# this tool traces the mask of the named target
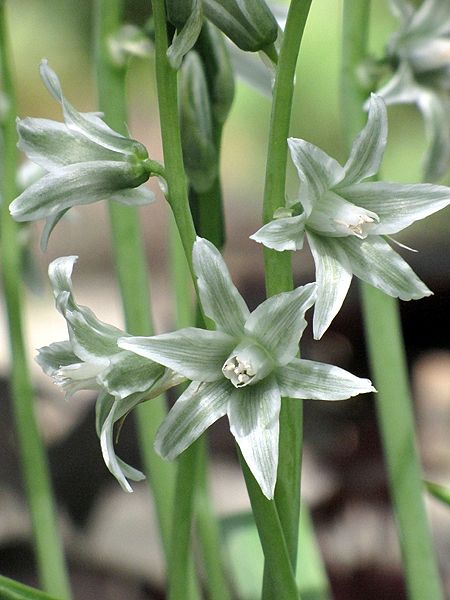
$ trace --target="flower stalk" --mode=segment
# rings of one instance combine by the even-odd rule
[[[11,393],[27,500],[31,516],[35,549],[40,581],[45,590],[65,600],[71,597],[67,571],[57,523],[48,467],[42,441],[39,433],[33,406],[33,394],[25,350],[22,311],[23,290],[20,279],[21,269],[21,250],[18,239],[18,227],[9,214],[8,206],[17,194],[16,183],[17,157],[16,140],[16,107],[14,90],[10,67],[9,49],[7,37],[6,8],[4,2],[0,2],[0,73],[2,80],[2,89],[8,104],[6,112],[2,116],[0,136],[2,145],[0,193],[0,247],[2,263],[2,275],[10,339],[10,350],[13,357],[11,375]]]
[[[434,551],[424,504],[424,487],[416,448],[412,404],[397,300],[386,295],[374,288],[363,283],[362,288],[363,311],[367,337],[367,344],[375,382],[378,391],[376,402],[390,485],[399,532],[400,542],[409,597],[413,600],[429,599],[442,600],[443,593],[434,555]],[[363,106],[366,97],[356,79],[356,68],[365,56],[370,4],[369,0],[346,0],[344,4],[343,29],[343,50],[341,80],[342,101],[345,120],[345,133],[349,143],[364,122]]]

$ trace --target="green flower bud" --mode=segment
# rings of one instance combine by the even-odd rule
[[[273,15],[264,0],[204,0],[204,8],[205,16],[220,29],[242,50],[255,52],[261,50],[275,42],[278,34],[278,25]]]
[[[195,0],[166,0],[166,12],[168,20],[177,28],[182,28],[185,24],[192,12],[194,8]]]
[[[196,47],[201,56],[207,80],[213,119],[222,125],[227,117],[233,101],[235,88],[234,81],[234,76],[227,48],[222,34],[215,26],[206,21],[198,39]]]
[[[182,145],[185,168],[191,184],[195,191],[199,193],[209,190],[217,175],[217,153],[214,141],[212,120],[210,103],[205,75],[200,57],[196,51],[190,51],[184,60],[180,72],[180,116]]]

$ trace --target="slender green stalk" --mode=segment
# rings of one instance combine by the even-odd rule
[[[265,222],[271,221],[275,210],[285,204],[285,190],[287,150],[296,65],[303,33],[312,0],[292,0],[287,19],[282,46],[280,51],[274,88],[266,171],[263,218]],[[295,570],[298,540],[298,528],[300,509],[300,484],[302,440],[303,407],[301,401],[284,398],[280,418],[280,443],[278,476],[275,494],[275,500],[286,540],[292,565]],[[264,249],[267,295],[272,295],[293,289],[293,285],[290,253]]]
[[[61,542],[57,525],[49,473],[44,448],[39,433],[33,408],[33,394],[25,352],[22,316],[22,300],[24,291],[20,282],[21,264],[20,256],[21,251],[17,235],[18,226],[9,215],[8,206],[17,195],[16,182],[17,155],[16,144],[17,139],[15,126],[16,108],[15,97],[8,55],[7,30],[4,2],[0,2],[0,72],[2,80],[2,88],[7,104],[7,108],[1,119],[0,143],[2,147],[0,193],[0,248],[2,263],[1,269],[9,329],[11,354],[13,358],[11,370],[11,393],[20,455],[25,487],[32,523],[35,549],[41,583],[45,590],[64,599],[70,599],[70,590]]]
[[[399,533],[407,586],[410,600],[441,600],[443,596],[424,504],[424,487],[415,442],[413,410],[398,307],[399,302],[365,283],[362,287],[362,301],[368,348],[375,384],[378,390],[377,399],[377,408],[389,479]],[[348,144],[363,126],[365,118],[361,109],[366,96],[358,85],[355,73],[358,65],[366,54],[367,28],[370,4],[370,0],[345,0],[343,25],[342,98]]]
[[[152,334],[153,328],[149,295],[149,284],[145,256],[137,209],[110,202],[109,208],[116,267],[125,315],[127,332],[141,335]],[[112,62],[108,48],[109,37],[116,33],[121,23],[122,0],[98,0],[96,6],[97,74],[100,109],[105,112],[105,119],[111,127],[125,133],[126,113],[125,80],[125,67],[116,65]],[[153,450],[153,441],[159,425],[166,414],[165,400],[161,397],[138,406],[137,417],[139,441],[147,475],[152,489],[163,545],[168,558],[169,552],[171,529],[171,509],[174,492],[175,471],[173,465],[162,460]]]

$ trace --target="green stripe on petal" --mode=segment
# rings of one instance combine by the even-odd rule
[[[324,192],[333,187],[343,179],[345,172],[343,168],[338,162],[316,146],[304,140],[295,138],[289,138],[288,143],[291,156],[298,173],[301,182],[307,184],[309,194],[305,195],[301,193],[301,202],[307,214],[313,209],[314,205]]]
[[[205,239],[198,237],[194,243],[193,252],[193,259],[194,269],[197,276],[200,299],[205,315],[211,318],[216,324],[217,328],[233,336],[242,336],[244,324],[250,313],[245,302],[233,283],[226,265],[220,253],[214,245]]]
[[[143,185],[136,188],[124,189],[110,195],[109,199],[128,206],[143,206],[152,203],[155,199],[154,193],[148,188]]]
[[[171,65],[174,69],[178,69],[180,66],[183,58],[195,44],[200,33],[203,23],[203,4],[202,0],[194,0],[192,10],[190,15],[183,27],[176,35],[172,43],[167,52],[167,56]]]
[[[123,155],[105,148],[94,143],[75,131],[71,132],[66,125],[52,120],[36,118],[26,118],[17,120],[17,129],[19,136],[18,148],[27,155],[29,159],[50,172],[62,166],[80,162],[88,162],[98,160],[112,161],[117,160],[123,160]]]
[[[424,218],[444,208],[450,204],[450,188],[429,184],[414,184],[410,185],[386,182],[367,182],[348,187],[340,190],[341,194],[349,201],[376,213],[380,219],[379,223],[374,222],[370,227],[370,234],[379,234],[386,235],[396,233],[404,229],[416,221]]]
[[[47,174],[29,187],[10,204],[10,213],[16,221],[30,221],[51,216],[75,205],[89,204],[108,199],[110,195],[122,189],[141,185],[148,179],[148,175],[137,170],[130,163],[114,161],[95,161],[69,165]]]
[[[279,425],[279,413],[281,405],[281,395],[273,376],[259,383],[236,390],[231,399],[228,411],[230,429],[236,440],[247,464],[265,496],[270,499],[273,497],[277,474],[278,460]]]
[[[226,414],[231,390],[233,390],[232,385],[226,380],[222,379],[213,383],[202,383],[197,381],[192,383],[177,401],[164,420],[157,433],[155,441],[155,450],[164,458],[171,460],[175,458],[189,446],[213,423]]]
[[[349,259],[354,275],[365,281],[389,295],[405,300],[417,299],[433,294],[428,288],[417,276],[402,257],[392,249],[386,241],[377,236],[370,236],[364,240],[360,240],[354,237],[340,238],[340,241]]]
[[[79,362],[80,358],[74,354],[70,341],[64,341],[62,342],[56,342],[38,349],[38,353],[35,359],[45,373],[50,376],[54,376],[56,372],[63,366],[74,364]]]
[[[256,308],[249,317],[245,325],[245,330],[248,335],[256,339],[272,357],[277,365],[283,365],[290,361],[298,351],[298,343],[307,324],[303,314],[314,304],[316,296],[316,284],[312,283],[298,288],[290,292],[284,292],[271,297]]]
[[[307,235],[310,248],[315,262],[317,287],[317,297],[314,308],[313,330],[315,339],[321,338],[340,309],[346,297],[352,278],[352,269],[346,254],[339,243],[342,238],[332,238],[321,236],[308,232]]]
[[[361,394],[375,391],[369,379],[359,378],[345,370],[338,367],[322,363],[295,358],[291,363],[277,370],[276,375],[281,394],[287,397],[302,399],[308,399],[334,401],[346,399]]]
[[[106,123],[97,116],[78,112],[64,97],[59,79],[56,74],[48,65],[48,60],[42,60],[40,67],[40,72],[42,80],[51,94],[62,106],[65,121],[68,127],[73,128],[95,143],[110,150],[124,154],[138,154],[140,158],[147,158],[148,154],[144,146],[138,142],[125,137],[108,127]]]
[[[165,366],[193,381],[211,382],[223,378],[222,368],[231,351],[236,345],[235,339],[221,331],[208,331],[201,329],[189,327],[171,333],[150,337],[123,337],[118,340],[119,347],[125,349],[152,360]]]
[[[304,229],[305,219],[305,214],[299,216],[278,218],[273,220],[261,228],[249,238],[267,247],[279,251],[283,251],[288,250],[293,251],[302,249],[304,240],[305,228]]]
[[[386,108],[385,103],[381,97],[372,93],[368,107],[368,120],[366,125],[353,142],[349,158],[344,166],[345,174],[344,178],[336,188],[346,185],[350,185],[372,176],[378,172],[383,156],[387,140],[387,136],[388,130]]]

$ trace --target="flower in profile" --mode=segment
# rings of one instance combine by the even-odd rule
[[[400,28],[392,37],[388,45],[388,55],[396,70],[393,76],[377,93],[382,96],[387,104],[400,104],[407,103],[416,104],[424,119],[429,148],[424,158],[424,180],[429,181],[438,180],[446,173],[450,165],[450,99],[449,95],[450,83],[450,3],[439,0],[424,0],[418,8],[406,0],[391,0],[390,4],[393,13],[400,20]]]
[[[177,401],[158,431],[155,443],[156,450],[164,458],[173,459],[187,448],[213,423],[226,414],[229,420],[231,430],[249,467],[267,498],[273,497],[278,461],[279,417],[282,396],[303,399],[339,400],[373,390],[369,380],[358,378],[342,369],[329,365],[296,358],[300,338],[306,326],[304,315],[315,299],[315,283],[271,297],[250,313],[245,302],[233,284],[225,264],[218,250],[205,239],[197,238],[192,252],[200,299],[204,314],[215,322],[217,330],[211,331],[190,327],[174,332],[151,337],[128,337],[119,339],[118,343],[120,347],[159,363],[193,381]]]
[[[67,322],[69,340],[54,343],[39,349],[36,360],[46,374],[52,377],[56,385],[63,389],[67,400],[79,390],[94,390],[99,392],[97,403],[97,432],[100,438],[103,456],[108,468],[126,491],[132,491],[127,479],[138,480],[144,478],[143,474],[121,461],[114,453],[113,432],[115,423],[122,420],[140,402],[154,397],[181,381],[181,378],[159,364],[144,359],[133,353],[120,349],[117,345],[117,339],[127,335],[123,331],[99,320],[89,308],[78,305],[73,297],[71,278],[72,270],[77,257],[70,256],[57,259],[50,264],[49,273],[57,308]]]
[[[44,168],[48,172],[18,196],[10,205],[11,215],[18,221],[30,221],[46,218],[47,222],[41,243],[45,247],[52,229],[66,211],[74,205],[88,204],[107,199],[127,204],[140,205],[153,201],[153,193],[142,185],[152,173],[155,163],[149,159],[146,148],[140,143],[121,135],[108,127],[98,114],[78,112],[64,97],[58,77],[45,61],[41,61],[40,70],[42,80],[51,94],[62,106],[64,123],[38,118],[17,119],[17,127],[19,138],[18,146],[29,159]]]
[[[387,140],[387,119],[385,105],[380,97],[372,95],[369,107],[368,122],[353,143],[348,161],[343,167],[319,148],[303,140],[292,138],[288,140],[290,152],[301,182],[298,203],[287,209],[289,216],[285,216],[286,209],[282,209],[282,216],[271,221],[250,237],[270,248],[280,251],[301,249],[306,235],[314,259],[318,286],[313,325],[315,338],[319,339],[327,329],[342,305],[354,275],[391,296],[406,300],[422,298],[432,293],[397,252],[393,250],[385,238],[404,229],[413,223],[447,206],[450,202],[450,188],[429,184],[408,185],[381,181],[363,181],[378,172]]]

